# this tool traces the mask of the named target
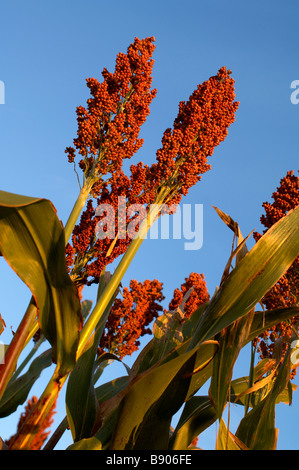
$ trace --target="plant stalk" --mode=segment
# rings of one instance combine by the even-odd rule
[[[89,178],[87,178],[84,185],[81,189],[77,199],[70,214],[64,229],[65,231],[65,244],[67,244],[71,236],[73,230],[77,222],[83,208],[90,193],[91,187],[92,189],[93,181]]]
[[[88,318],[80,334],[80,339],[77,351],[77,359],[80,357],[91,335],[104,314],[107,307],[111,299],[119,285],[130,264],[145,238],[150,227],[156,219],[157,216],[160,210],[160,204],[154,204],[144,220],[141,224],[138,232],[120,261],[114,273]]]
[[[26,342],[28,336],[28,332],[32,326],[36,316],[36,306],[31,302],[28,307],[22,320],[5,354],[4,363],[0,365],[0,400],[2,397],[4,392],[9,381],[12,376],[17,364],[18,359],[23,349]]]
[[[68,376],[59,377],[58,372],[58,368],[56,368],[52,377],[28,418],[24,422],[21,428],[13,441],[9,446],[9,450],[29,450],[32,442],[35,436],[42,426],[44,420],[53,406],[64,383]]]

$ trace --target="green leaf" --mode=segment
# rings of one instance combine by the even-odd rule
[[[283,362],[279,367],[279,372],[276,379],[272,379],[272,387],[263,400],[259,402],[256,406],[249,411],[241,421],[237,430],[236,435],[250,450],[275,450],[277,445],[278,429],[275,428],[275,408],[277,399],[287,386],[289,379],[290,368],[289,367],[289,355],[287,351]]]
[[[73,444],[66,449],[69,450],[102,450],[103,448],[107,448],[110,442],[116,421],[116,409],[111,414],[106,417],[103,422],[100,430],[96,432],[94,436],[90,438],[85,438],[78,441]],[[128,384],[129,380],[128,376],[124,376],[113,380],[101,385],[95,389],[96,394],[99,404],[103,403],[107,400],[112,398],[124,389]]]
[[[26,373],[14,380],[10,381],[0,401],[0,417],[4,417],[9,415],[15,411],[19,405],[23,404],[27,398],[30,391],[33,385],[39,377],[43,369],[44,369],[52,365],[52,350],[50,349],[43,353],[33,361]]]
[[[132,444],[133,450],[163,450],[168,449],[170,430],[170,426],[173,415],[181,408],[186,398],[189,387],[190,381],[195,365],[196,353],[185,362],[157,401],[150,407],[136,433],[136,439]]]
[[[240,352],[246,343],[246,342],[251,325],[254,313],[253,309],[248,315],[238,320],[229,326],[215,337],[221,346],[213,362],[213,371],[210,388],[210,393],[219,418],[221,418],[222,414],[227,402],[227,397],[233,372],[233,368]]]
[[[239,318],[246,315],[251,311],[270,288],[281,278],[299,254],[299,207],[291,211],[270,228],[236,266],[225,280],[211,300],[201,318],[196,331],[190,344],[190,349],[199,342],[212,338],[222,330]]]
[[[150,409],[159,399],[167,388],[176,377],[178,373],[187,362],[197,351],[201,351],[204,357],[210,359],[214,357],[216,345],[214,341],[201,344],[199,347],[183,353],[168,361],[164,359],[163,363],[154,366],[142,374],[138,375],[131,381],[126,390],[123,391],[123,398],[119,408],[119,416],[112,443],[111,449],[119,449],[134,448],[138,435],[139,428]],[[204,360],[203,363],[209,362]]]
[[[171,437],[170,441],[169,448],[173,450],[179,450],[186,449],[197,436],[214,423],[217,419],[215,409],[208,396],[193,396],[186,403],[174,432]]]
[[[221,417],[219,428],[216,444],[216,450],[226,450],[230,451],[235,450],[249,450],[247,446],[235,435],[229,431],[229,430],[226,426],[223,419]]]
[[[22,196],[0,191],[0,251],[8,263],[20,278],[30,289],[38,309],[38,317],[41,328],[45,336],[52,346],[54,359],[60,369],[59,374],[64,375],[75,365],[76,351],[79,339],[79,329],[81,318],[79,297],[75,286],[68,275],[65,262],[65,248],[64,231],[51,202],[47,200]]]
[[[254,308],[245,316],[240,318],[216,335],[215,339],[219,342],[220,348],[213,362],[213,371],[210,389],[210,393],[219,418],[222,416],[223,410],[226,405],[229,388],[233,372],[233,368],[241,349],[245,346],[254,315]],[[234,221],[231,217],[223,212],[219,208],[214,207],[220,217],[234,233],[234,239],[230,257],[227,263],[221,281],[221,285],[229,275],[229,273],[233,259],[236,258],[236,267],[249,252],[245,243],[249,236],[244,240],[240,229],[238,223]],[[237,248],[234,250],[234,242],[236,238]]]

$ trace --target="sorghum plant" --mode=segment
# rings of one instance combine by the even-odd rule
[[[208,293],[204,275],[193,271],[175,291],[167,309],[164,305],[163,284],[156,279],[131,280],[128,287],[123,287],[121,281],[152,224],[166,213],[174,213],[182,199],[211,167],[209,160],[217,146],[226,138],[238,108],[231,71],[224,67],[194,90],[188,100],[181,102],[172,128],[166,129],[152,165],[132,164],[127,173],[123,170],[123,160],[132,158],[144,143],[139,137],[140,129],[148,115],[157,90],[151,89],[155,38],[135,39],[126,52],[117,54],[114,74],[103,69],[101,82],[92,77],[86,81],[91,94],[86,107],[77,107],[78,130],[72,146],[66,148],[67,159],[75,168],[79,185],[79,194],[65,226],[61,224],[50,201],[0,191],[0,252],[31,291],[32,298],[0,366],[0,417],[8,416],[27,401],[14,436],[3,436],[1,445],[9,450],[32,449],[54,449],[63,433],[70,429],[73,441],[68,450],[180,449],[197,448],[198,436],[214,422],[219,421],[216,449],[272,449],[276,448],[275,407],[279,401],[291,402],[293,370],[291,342],[298,334],[298,297],[299,213],[298,178],[291,172],[283,179],[272,204],[263,204],[267,214],[261,218],[266,228],[262,235],[254,233],[256,244],[249,251],[237,222],[218,208],[217,213],[232,231],[235,242],[218,288],[212,296]],[[254,353],[257,345],[262,355],[256,366],[252,360],[248,376],[232,380],[233,368],[241,349],[250,342]],[[122,361],[134,352],[137,357],[130,369],[124,362],[127,374],[107,383],[101,382],[102,371],[114,361]],[[244,406],[244,416],[234,436],[223,420],[223,410],[231,402]],[[65,417],[55,431],[50,431],[57,399],[65,386]],[[39,397],[31,396],[31,389],[44,369],[53,367],[53,376]],[[98,284],[97,297],[92,301],[82,299],[91,284]],[[151,340],[140,350],[140,337],[150,334]],[[20,355],[30,343],[32,348],[24,361],[20,363]],[[209,396],[201,395],[201,388],[210,380]],[[182,408],[176,428],[172,427],[172,417]],[[34,358],[43,342],[48,343],[48,349]],[[106,269],[112,263],[117,263],[113,275]],[[6,323],[0,316],[0,334]],[[277,355],[279,341],[283,343],[282,353]]]

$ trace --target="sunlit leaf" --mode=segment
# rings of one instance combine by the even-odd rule
[[[214,337],[218,333],[239,318],[248,314],[258,303],[265,294],[283,275],[299,254],[299,207],[291,211],[268,230],[231,272],[209,303],[202,316],[192,341],[190,347],[197,343]]]
[[[217,437],[216,444],[216,450],[225,450],[229,451],[236,450],[249,450],[247,446],[235,435],[231,432],[230,431],[226,426],[223,419],[222,420],[221,418]]]
[[[208,361],[207,355],[211,358],[215,355],[216,342],[208,342],[188,352],[182,353],[173,359],[166,361],[161,365],[157,365],[151,368],[147,371],[135,377],[130,383],[124,393],[120,408],[119,417],[113,438],[112,449],[120,449],[133,448],[138,438],[138,431],[143,421],[151,407],[158,401],[172,381],[187,362],[201,349],[205,359],[204,363]]]
[[[80,304],[77,290],[67,273],[65,258],[65,248],[64,231],[51,202],[47,200],[22,196],[0,191],[0,249],[7,262],[21,279],[30,288],[38,310],[38,318],[42,331],[52,346],[54,359],[60,368],[61,375],[72,368],[75,362],[76,352],[79,338],[80,314]]]

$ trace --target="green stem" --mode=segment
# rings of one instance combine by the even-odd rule
[[[93,184],[93,183],[90,179],[86,179],[85,183],[83,186],[75,203],[65,226],[65,241],[66,245],[71,236],[73,230],[77,222],[83,208],[90,193],[91,188]]]
[[[118,265],[114,273],[87,320],[80,335],[80,340],[77,352],[77,358],[81,355],[89,339],[101,318],[105,313],[106,309],[110,302],[131,262],[145,238],[150,227],[155,220],[160,209],[160,204],[155,204],[149,212],[147,218],[143,220],[138,233],[133,240]]]
[[[58,368],[57,368],[41,396],[30,414],[23,424],[21,428],[16,435],[13,441],[9,446],[9,450],[28,450],[33,440],[43,423],[45,418],[48,414],[57,399],[59,392],[68,376],[60,377]]]

